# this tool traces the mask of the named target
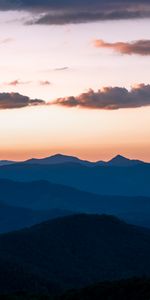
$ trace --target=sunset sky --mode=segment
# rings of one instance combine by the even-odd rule
[[[71,154],[94,161],[102,159],[106,160],[117,154],[121,154],[131,158],[136,158],[150,161],[150,29],[150,1],[134,0],[129,1],[117,0],[108,1],[107,6],[103,0],[80,1],[70,0],[52,0],[36,1],[32,0],[14,1],[9,0],[0,2],[0,68],[1,72],[0,83],[0,159],[11,159],[20,160],[32,157],[42,157],[57,153]]]

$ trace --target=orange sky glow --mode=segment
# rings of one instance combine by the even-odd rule
[[[28,13],[12,12],[0,12],[1,24],[0,53],[0,67],[1,71],[0,88],[1,97],[6,93],[20,93],[34,99],[40,99],[50,103],[59,97],[77,96],[91,89],[95,91],[104,87],[118,87],[130,90],[132,86],[150,85],[150,60],[148,55],[125,55],[109,49],[94,47],[93,40],[103,40],[113,45],[119,41],[126,43],[137,40],[150,40],[150,33],[147,29],[150,25],[150,19],[136,20],[104,21],[84,24],[67,24],[63,26],[54,26],[42,25],[28,26],[21,23],[22,18],[29,18]],[[28,107],[17,109],[0,109],[0,159],[24,160],[33,157],[43,157],[58,153],[73,155],[93,161],[100,160],[107,160],[116,155],[121,154],[131,158],[141,159],[150,162],[150,105],[145,105],[138,108],[130,108],[114,110],[63,107],[58,105]]]

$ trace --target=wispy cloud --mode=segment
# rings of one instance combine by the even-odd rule
[[[134,54],[145,56],[150,55],[150,40],[141,40],[129,42],[121,42],[109,43],[104,41],[100,39],[96,39],[98,40],[94,40],[93,45],[94,43],[94,47],[99,48],[104,48],[111,49],[118,53],[131,55]]]
[[[40,80],[39,83],[41,86],[47,86],[51,85],[51,82],[47,80]]]
[[[14,86],[15,87],[19,85],[29,84],[32,82],[30,81],[21,81],[17,79],[9,82],[5,82],[4,85],[10,86]]]
[[[57,72],[61,71],[64,71],[69,69],[69,67],[57,67],[59,68],[54,68],[53,71],[59,71]]]
[[[22,94],[16,93],[0,93],[0,109],[14,109],[26,107],[30,106],[45,105],[46,105],[45,101],[38,99],[30,99],[29,97],[21,95]]]
[[[57,67],[45,69],[38,71],[41,73],[57,72],[59,72],[66,71],[70,69],[68,66],[63,66],[61,67]]]
[[[16,87],[20,85],[23,85],[32,84],[30,83],[34,84],[34,83],[39,85],[42,86],[50,86],[51,84],[52,83],[48,80],[40,80],[36,82],[32,81],[33,80],[27,81],[23,81],[16,79],[14,80],[13,80],[9,82],[5,82],[1,85],[7,86]]]
[[[6,38],[4,39],[0,39],[0,45],[4,45],[15,41],[14,40],[13,38]]]
[[[73,96],[63,98],[59,98],[55,100],[52,104],[65,106],[66,107],[77,107],[94,109],[98,109],[113,110],[127,108],[135,108],[139,107],[148,106],[150,105],[150,85],[140,84],[133,87],[132,87],[130,91],[125,88],[121,87],[104,87],[103,89],[99,89],[96,93],[94,90],[90,89],[90,90],[75,97]]]

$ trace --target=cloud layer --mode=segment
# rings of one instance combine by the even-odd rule
[[[141,40],[130,42],[123,42],[109,43],[102,40],[95,40],[94,42],[94,46],[97,48],[105,48],[112,49],[116,52],[123,54],[127,54],[129,55],[136,54],[144,56],[150,55],[150,40]]]
[[[96,92],[91,89],[84,93],[83,93],[76,97],[72,96],[63,98],[59,98],[53,101],[48,103],[43,100],[37,99],[31,99],[18,93],[0,93],[0,109],[13,109],[26,107],[30,106],[45,105],[61,105],[65,107],[77,107],[93,109],[97,109],[114,110],[126,108],[135,108],[147,106],[150,106],[150,85],[140,84],[131,88],[131,90],[127,90],[126,88],[120,87],[105,87],[102,89],[100,89]]]
[[[149,106],[150,104],[150,85],[139,84],[139,85],[134,86],[129,92],[126,88],[118,87],[104,87],[104,88],[100,90],[100,89],[96,92],[91,89],[87,92],[83,93],[76,97],[73,96],[69,97],[56,99],[53,103],[53,104],[60,105],[67,107],[77,107],[94,109],[98,109],[113,110],[127,108],[135,108],[145,106]]]
[[[33,19],[28,23],[33,24],[53,24],[59,25],[71,23],[82,23],[101,20],[115,20],[122,19],[143,18],[150,17],[150,5],[149,0],[111,0],[107,1],[103,0],[43,0],[0,0],[0,10],[18,10],[33,11]]]
[[[21,108],[29,106],[45,105],[46,104],[45,101],[37,99],[30,99],[29,97],[21,95],[18,93],[0,93],[0,109],[10,109]]]

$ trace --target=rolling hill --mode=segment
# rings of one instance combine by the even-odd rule
[[[59,297],[56,297],[55,300],[92,300],[121,300],[119,299],[128,300],[134,300],[132,299],[141,300],[149,300],[150,298],[150,280],[149,280],[145,278],[137,279],[139,278],[132,278],[134,279],[123,280],[111,282],[102,282],[82,289],[70,291]]]
[[[38,210],[32,210],[27,208],[12,206],[10,206],[6,204],[0,203],[0,234],[14,231],[33,226],[33,225],[41,223],[47,220],[50,220],[59,217],[70,215],[72,214],[72,212],[63,210],[56,209],[46,210],[36,211]]]
[[[14,161],[4,160],[0,160],[0,168],[2,166],[14,164],[17,162]]]
[[[23,182],[15,182],[8,180],[0,180],[0,201],[1,205],[0,216],[0,232],[4,232],[30,226],[48,219],[80,212],[92,214],[92,213],[103,214],[111,214],[123,219],[129,223],[142,226],[149,227],[150,229],[150,221],[149,217],[150,213],[150,198],[144,197],[135,197],[113,196],[106,196],[98,195],[82,191],[69,187],[51,183],[47,181]]]
[[[150,248],[150,231],[129,225],[111,216],[86,215],[82,215],[71,216],[57,219],[40,224],[28,229],[0,236],[0,262],[3,272],[3,279],[1,272],[0,289],[0,293],[7,289],[7,284],[10,292],[16,291],[17,282],[21,280],[21,288],[18,284],[18,290],[29,290],[26,282],[27,278],[22,274],[28,274],[28,278],[34,280],[34,275],[41,280],[41,286],[49,282],[59,286],[63,289],[83,287],[99,281],[112,280],[137,276],[150,276],[150,262],[149,258]],[[21,267],[25,271],[21,274],[18,270]],[[9,284],[13,277],[12,285]],[[38,289],[40,289],[40,283],[38,283]],[[5,286],[2,285],[5,279]]]

